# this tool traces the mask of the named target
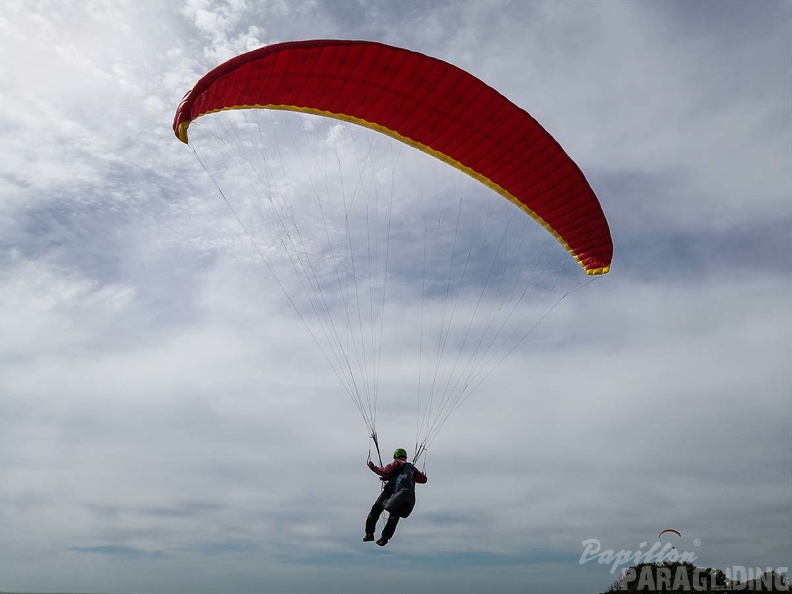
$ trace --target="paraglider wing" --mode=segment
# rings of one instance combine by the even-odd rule
[[[408,50],[368,41],[315,40],[280,43],[240,55],[210,71],[187,93],[178,108],[172,127],[178,138],[187,143],[189,123],[202,115],[228,109],[259,108],[297,111],[333,117],[377,130],[437,157],[482,182],[521,208],[547,229],[571,254],[588,274],[603,274],[609,270],[613,250],[609,228],[599,202],[583,174],[557,142],[528,114],[479,79],[451,64]]]
[[[658,538],[662,537],[665,534],[669,533],[674,534],[680,537],[681,537],[681,533],[678,530],[674,529],[665,529],[658,534]]]

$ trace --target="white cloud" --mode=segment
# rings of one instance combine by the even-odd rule
[[[15,265],[6,267],[2,271],[0,294],[0,332],[9,339],[1,347],[5,355],[25,358],[82,349],[89,340],[92,330],[91,323],[96,323],[122,314],[134,297],[134,288],[114,285],[101,286],[97,282],[74,275],[64,274],[53,267],[43,263],[19,261]]]
[[[698,6],[617,2],[562,5],[554,2],[342,3],[189,0],[183,4],[148,2],[5,2],[0,10],[0,214],[0,520],[0,589],[18,590],[151,591],[197,592],[319,589],[331,583],[348,592],[366,589],[382,571],[393,571],[393,590],[480,591],[495,582],[501,591],[606,589],[611,575],[576,563],[583,538],[598,537],[605,546],[631,548],[670,525],[700,540],[703,564],[781,564],[788,549],[789,337],[789,274],[770,258],[780,243],[767,227],[788,225],[788,113],[783,101],[788,73],[789,9],[776,3],[747,17],[737,3]],[[387,549],[362,548],[362,522],[379,486],[363,465],[369,445],[362,422],[321,355],[265,271],[206,175],[169,128],[176,104],[191,84],[217,63],[269,41],[326,37],[370,38],[412,47],[466,67],[526,108],[552,132],[597,185],[618,242],[614,271],[564,300],[523,347],[451,418],[427,455],[430,484],[419,489],[419,506]],[[379,422],[384,451],[413,442],[415,416],[405,371],[415,364],[406,348],[383,364]],[[654,266],[658,252],[669,258],[661,270]]]

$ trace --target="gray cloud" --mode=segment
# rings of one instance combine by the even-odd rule
[[[553,3],[495,2],[265,2],[191,0],[181,5],[6,2],[0,10],[0,131],[0,523],[0,589],[25,591],[280,592],[390,590],[554,592],[602,591],[613,579],[606,565],[578,564],[584,539],[597,538],[605,548],[634,550],[666,527],[678,528],[703,565],[788,565],[790,548],[789,265],[789,5],[782,2]],[[274,41],[324,37],[367,38],[410,47],[466,67],[532,113],[580,164],[600,197],[613,231],[616,253],[612,273],[569,295],[449,420],[425,459],[430,484],[418,487],[418,506],[386,549],[361,544],[362,522],[380,486],[364,465],[370,444],[355,409],[193,155],[173,137],[170,125],[176,103],[201,74],[232,55]],[[415,445],[415,351],[401,323],[383,361],[378,426],[384,451]],[[414,315],[417,305],[404,299],[389,308],[393,325]],[[398,240],[416,244],[405,226]]]

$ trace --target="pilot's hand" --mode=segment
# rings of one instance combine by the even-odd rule
[[[370,469],[374,470],[372,469],[376,468],[375,464],[370,460],[367,461],[367,465]]]

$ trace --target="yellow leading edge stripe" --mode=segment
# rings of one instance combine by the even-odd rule
[[[593,269],[586,269],[579,257],[562,237],[538,215],[506,190],[493,181],[470,168],[442,153],[402,135],[395,131],[381,125],[348,115],[334,113],[313,108],[271,104],[263,105],[247,105],[233,106],[205,112],[197,117],[231,109],[266,109],[297,112],[323,116],[351,123],[380,132],[442,161],[475,179],[513,203],[545,228],[558,242],[562,244],[584,270],[587,275],[601,275],[607,273],[611,267],[604,267]],[[178,136],[181,141],[188,145],[187,131],[191,120],[180,122],[178,129]]]

